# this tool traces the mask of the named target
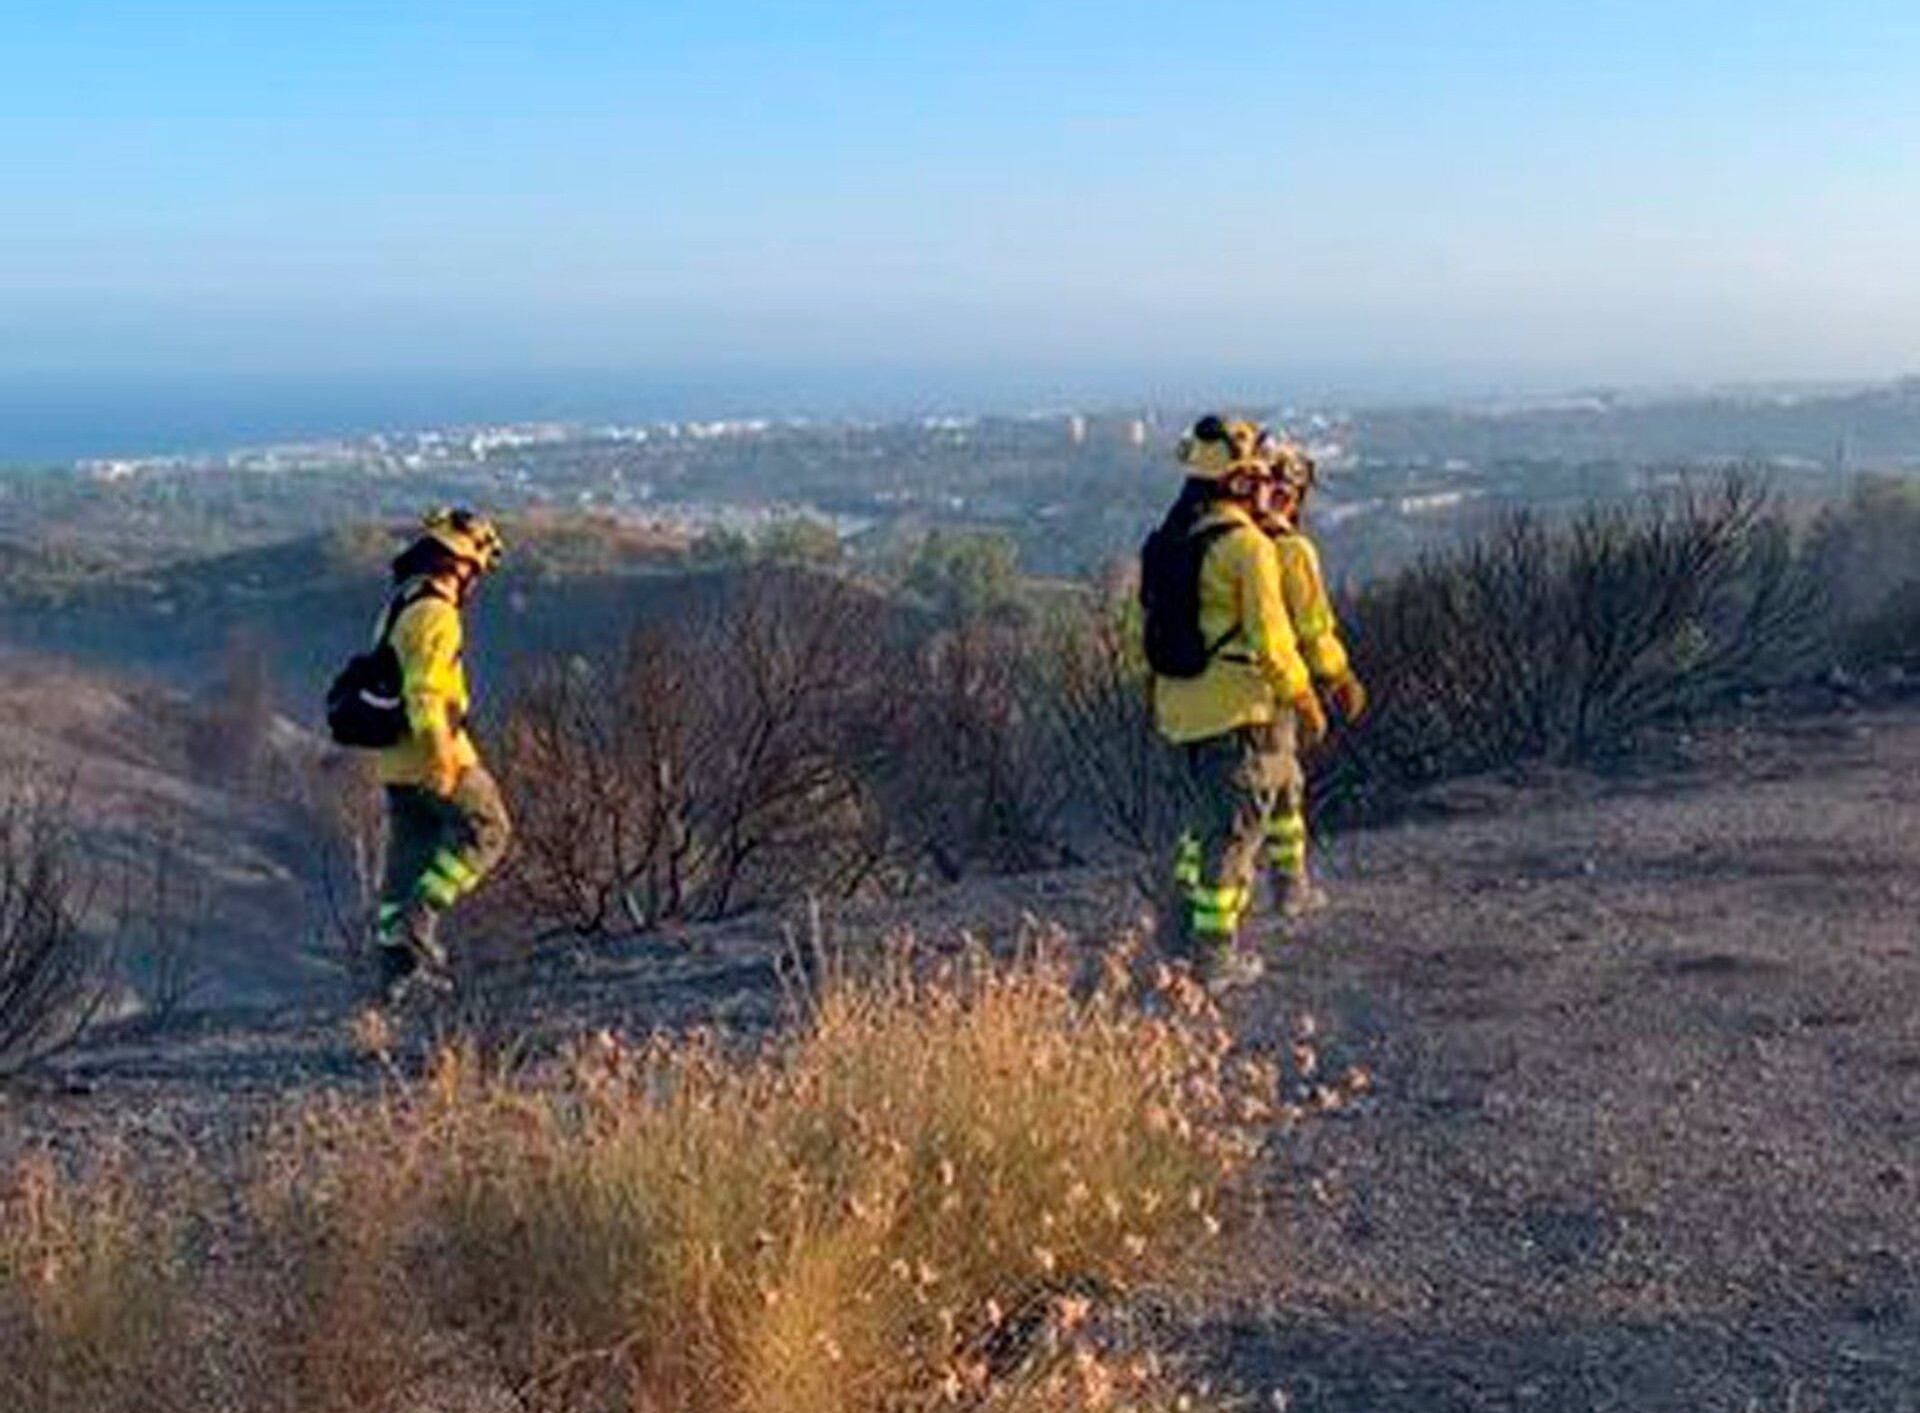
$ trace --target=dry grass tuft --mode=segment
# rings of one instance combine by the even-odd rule
[[[42,1153],[24,1160],[0,1185],[0,1407],[47,1413],[160,1407],[161,1376],[180,1340],[184,1315],[179,1221],[173,1204],[161,1202],[131,1180],[121,1159],[110,1156],[81,1177],[66,1173]]]
[[[245,1239],[247,1278],[220,1287],[254,1307],[250,1329],[271,1348],[233,1366],[271,1372],[272,1390],[241,1391],[234,1406],[327,1410],[433,1407],[448,1381],[510,1393],[523,1409],[694,1413],[836,1413],[950,1407],[1015,1411],[1200,1407],[1114,1316],[1135,1292],[1174,1290],[1201,1272],[1241,1175],[1272,1125],[1289,1117],[1277,1066],[1242,1055],[1205,994],[1177,970],[1135,989],[1128,957],[1113,957],[1089,991],[1060,960],[998,964],[979,954],[929,970],[899,956],[869,980],[829,985],[799,1032],[775,1052],[742,1058],[708,1035],[634,1045],[603,1031],[541,1071],[501,1074],[465,1044],[441,1049],[425,1075],[373,1099],[316,1104],[289,1118],[267,1142]],[[150,1254],[166,1242],[108,1183],[94,1183],[80,1205],[38,1197],[40,1243],[87,1253],[52,1286],[35,1282],[29,1241],[9,1233],[10,1343],[45,1327],[52,1342],[10,1347],[52,1370],[68,1350],[142,1341],[165,1329],[169,1304],[220,1298],[204,1277],[190,1290]],[[136,1264],[166,1275],[150,1298],[100,1300],[98,1277],[114,1285]]]

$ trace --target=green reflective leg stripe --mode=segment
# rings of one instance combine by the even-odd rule
[[[378,908],[376,926],[377,934],[382,941],[386,941],[395,935],[405,910],[404,904],[395,903],[383,903]]]
[[[1224,914],[1196,907],[1192,911],[1190,922],[1193,933],[1200,937],[1231,937],[1237,928],[1237,914]]]
[[[435,857],[429,871],[444,877],[462,892],[469,891],[479,883],[480,875],[457,854],[447,851],[443,851]]]
[[[1308,839],[1305,818],[1300,814],[1277,815],[1270,823],[1268,830],[1269,859],[1272,866],[1281,872],[1297,874],[1304,869]]]
[[[1277,870],[1285,873],[1296,874],[1303,871],[1306,863],[1306,851],[1304,845],[1276,845],[1270,848],[1269,857],[1271,866]]]
[[[1200,885],[1202,855],[1200,843],[1197,837],[1189,833],[1181,837],[1175,848],[1173,873],[1176,883],[1189,891]]]
[[[416,894],[436,910],[446,910],[479,883],[480,875],[452,852],[442,852],[436,856],[416,885]]]
[[[1236,930],[1251,901],[1251,892],[1247,888],[1198,886],[1189,891],[1189,915],[1193,932],[1198,936],[1230,937]]]
[[[456,887],[438,876],[429,874],[421,878],[416,886],[416,894],[436,911],[443,911],[451,907],[458,899],[459,893]]]

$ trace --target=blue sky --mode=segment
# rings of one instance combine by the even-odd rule
[[[0,16],[0,377],[832,368],[1150,380],[1239,375],[1501,384],[1872,376],[1920,368],[1920,6],[1909,3],[1499,3],[1390,0],[1069,4],[586,3],[486,4],[7,0]]]

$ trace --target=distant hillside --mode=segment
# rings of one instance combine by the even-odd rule
[[[231,770],[233,741],[216,737],[217,726],[185,695],[137,678],[115,676],[12,650],[0,653],[0,794],[29,790],[54,799],[74,830],[91,929],[118,944],[136,989],[145,990],[156,963],[177,967],[180,979],[204,997],[284,995],[314,978],[305,925],[312,882],[302,874],[312,852],[303,823],[282,792],[268,789],[267,771],[293,772],[314,758],[318,744],[284,721],[266,723],[259,773],[250,783]],[[176,950],[165,960],[152,955],[157,945]]]
[[[205,982],[196,999],[288,998],[322,977],[314,946],[329,926],[316,856],[312,786],[329,754],[315,729],[326,682],[344,659],[364,645],[388,590],[388,562],[399,541],[371,527],[149,568],[80,563],[27,546],[0,546],[0,785],[29,778],[41,789],[67,790],[92,889],[94,928],[128,938],[136,988],[145,990],[154,970],[154,893],[163,877],[173,959]],[[640,622],[693,618],[739,581],[737,565],[694,566],[685,543],[614,524],[577,518],[509,525],[512,561],[469,613],[469,656],[480,684],[482,712],[505,701],[523,671],[553,654],[614,652]],[[254,703],[248,779],[235,776],[235,734],[223,717],[241,695]]]
[[[99,928],[147,936],[152,926],[118,927],[121,913],[149,911],[147,895],[167,879],[169,944],[218,987],[196,999],[290,999],[324,976],[315,948],[329,950],[362,903],[351,856],[336,851],[366,843],[359,814],[373,803],[351,757],[330,751],[316,732],[325,685],[344,659],[364,646],[389,588],[388,563],[398,541],[372,528],[146,568],[70,567],[26,549],[0,555],[0,712],[0,784],[15,767],[72,786],[84,850],[101,872]],[[684,544],[609,523],[577,519],[510,525],[511,566],[485,588],[468,614],[468,658],[475,670],[483,730],[539,664],[574,653],[600,664],[617,661],[636,627],[673,623],[682,629],[675,650],[697,661],[719,608],[751,580],[755,591],[820,580],[807,568],[735,557],[697,563]],[[928,615],[877,590],[855,587],[853,638],[915,636]],[[153,958],[134,956],[134,971],[150,977]]]
[[[108,565],[74,565],[21,546],[0,546],[0,641],[118,671],[138,671],[194,693],[203,690],[239,645],[263,653],[284,710],[310,724],[331,672],[365,641],[387,592],[387,563],[402,541],[380,526],[365,526],[244,551],[118,572]],[[483,679],[496,684],[529,654],[581,650],[625,633],[646,616],[682,613],[711,595],[724,572],[692,567],[685,542],[648,530],[578,518],[524,520],[507,527],[512,550],[508,568],[482,593],[469,616],[470,650]]]
[[[1434,464],[1452,457],[1481,466],[1533,461],[1578,466],[1609,462],[1632,464],[1686,463],[1741,458],[1770,462],[1795,461],[1834,472],[1908,469],[1920,463],[1920,379],[1908,378],[1892,384],[1842,391],[1752,391],[1703,396],[1631,396],[1602,393],[1539,404],[1523,403],[1502,407],[1390,408],[1370,411],[1359,418],[1355,438],[1364,455],[1379,460]]]

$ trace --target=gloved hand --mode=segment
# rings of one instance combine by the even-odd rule
[[[1325,711],[1312,689],[1308,688],[1293,698],[1292,705],[1297,715],[1301,746],[1313,746],[1326,736],[1329,727]]]
[[[1366,712],[1368,704],[1368,695],[1363,685],[1355,675],[1349,671],[1329,684],[1329,693],[1344,720],[1350,723],[1358,721]]]

